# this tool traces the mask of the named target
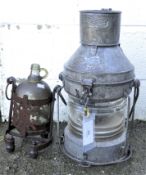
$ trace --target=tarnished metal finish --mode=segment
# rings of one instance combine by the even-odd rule
[[[28,130],[33,129],[35,129],[33,125],[34,124],[30,122],[30,110],[27,105],[27,98],[24,98],[22,102],[22,104],[16,102],[15,97],[13,99],[13,104],[14,104],[13,108],[12,121],[12,125],[19,131],[22,136],[26,136]]]
[[[87,152],[87,156],[85,160],[84,153],[83,144],[82,138],[78,137],[71,132],[70,131],[68,127],[68,126],[65,128],[64,135],[65,133],[64,148],[67,154],[72,158],[78,160],[83,163],[85,161],[85,164],[87,160],[87,166],[89,161],[90,162],[89,165],[92,165],[93,163],[101,165],[111,164],[118,160],[122,160],[122,158],[126,156],[125,145],[127,150],[128,149],[127,146],[128,146],[126,142],[126,132],[124,132],[118,137],[106,140],[103,141],[103,140],[96,142],[96,144],[94,148]]]
[[[18,118],[16,119],[20,122],[19,120],[25,120],[25,118],[27,119],[27,117],[25,117],[23,119],[20,113],[19,115],[17,111],[18,111],[22,112],[22,116],[23,114],[26,116],[26,114],[27,114],[30,121],[30,124],[34,123],[34,125],[43,125],[43,126],[49,122],[50,112],[50,105],[52,101],[52,93],[48,85],[48,84],[41,80],[45,77],[41,77],[40,75],[40,71],[43,69],[37,64],[32,64],[31,67],[31,72],[27,80],[18,85],[15,91],[13,100],[15,101],[14,106],[15,104],[17,108],[18,105],[19,110],[17,109],[14,114],[14,118]],[[35,126],[33,126],[29,128],[35,128]],[[17,116],[17,117],[15,116],[16,114]],[[47,70],[46,73],[47,75]],[[15,110],[15,106],[14,107]]]
[[[50,104],[51,100],[50,99],[40,100],[28,100],[28,96],[25,95],[23,98],[17,97],[17,95],[14,95],[13,98],[13,108],[12,121],[12,125],[16,127],[21,134],[22,136],[26,136],[30,131],[36,132],[35,131],[41,130],[44,131],[48,130],[48,123],[50,116]]]
[[[127,97],[131,91],[132,86],[134,78],[134,68],[127,58],[124,54],[122,50],[119,46],[109,47],[105,47],[87,46],[81,45],[78,49],[64,66],[64,70],[62,74],[62,78],[64,82],[65,86],[64,87],[67,92],[75,98],[81,97],[83,90],[83,86],[90,82],[93,87],[92,90],[93,96],[89,99],[98,101],[103,100],[114,100],[120,98],[124,96]]]
[[[13,136],[20,137],[25,137],[26,139],[30,139],[32,143],[30,153],[31,158],[36,158],[39,150],[44,148],[48,146],[52,139],[52,128],[54,101],[53,93],[51,91],[48,85],[43,81],[42,80],[47,74],[47,73],[46,69],[42,68],[40,68],[40,65],[36,64],[32,64],[31,67],[31,72],[27,80],[18,85],[16,85],[16,79],[12,77],[8,78],[7,83],[8,83],[6,89],[6,96],[8,100],[11,100],[10,106],[9,117],[9,122],[7,131],[5,136],[6,148],[9,152],[13,152],[15,147],[14,139]],[[12,91],[11,98],[9,98],[7,94],[8,86],[12,84]],[[39,75],[41,71],[45,71],[45,75],[43,77]]]
[[[89,11],[81,11],[80,14],[80,29],[81,43],[84,44],[88,45],[105,46],[110,46],[117,45],[119,44],[120,28],[120,24],[121,12],[117,11],[113,11],[110,9],[104,9],[99,11],[97,10],[93,11],[87,10]]]
[[[130,156],[128,149],[127,135],[126,134],[128,125],[127,124],[129,112],[127,102],[127,98],[134,87],[135,81],[134,68],[125,55],[119,45],[120,25],[120,17],[121,15],[119,11],[105,10],[97,11],[80,11],[81,45],[64,66],[64,71],[60,74],[60,78],[63,82],[64,88],[69,97],[68,104],[69,120],[64,135],[64,151],[67,155],[75,160],[79,160],[79,162],[83,162],[90,163],[94,165],[109,164],[127,160]],[[94,137],[94,141],[85,145],[84,140],[89,136],[85,135],[86,131],[84,121],[87,121],[86,117],[92,125],[89,133],[93,133],[90,138]],[[86,151],[86,157],[84,155]]]

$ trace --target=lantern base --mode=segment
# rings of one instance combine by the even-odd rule
[[[105,165],[118,163],[128,160],[131,156],[131,152],[130,148],[127,143],[126,135],[126,131],[122,133],[119,137],[101,141],[97,141],[92,145],[89,150],[85,152],[85,149],[83,145],[83,140],[72,133],[68,128],[68,125],[65,129],[64,134],[64,144],[62,147],[63,152],[69,157],[74,160],[81,163],[83,166],[98,165]]]
[[[40,151],[44,149],[49,146],[49,145],[52,141],[52,137],[50,133],[46,133],[46,131],[42,132],[40,132],[36,131],[28,134],[25,137],[23,136],[14,128],[14,130],[7,131],[4,138],[6,146],[6,150],[10,153],[14,152],[15,150],[15,137],[24,138],[28,141],[28,143],[30,146],[29,150],[29,154],[31,158],[37,158],[39,151]]]

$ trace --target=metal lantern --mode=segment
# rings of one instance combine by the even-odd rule
[[[68,124],[64,131],[64,136],[62,140],[62,149],[67,156],[85,165],[104,165],[116,163],[126,160],[131,156],[131,152],[128,141],[127,133],[129,120],[134,118],[134,109],[139,93],[139,81],[135,80],[134,69],[133,65],[132,65],[124,54],[119,44],[121,12],[117,11],[113,11],[110,9],[101,9],[103,10],[80,11],[80,29],[81,45],[65,65],[64,70],[60,75],[60,79],[62,80],[64,88],[68,95],[68,106],[69,110],[68,115],[69,119]],[[130,104],[130,99],[129,95],[132,90],[134,87],[134,93],[133,104]]]
[[[10,105],[8,127],[6,132],[5,137],[6,148],[8,152],[13,152],[15,148],[15,142],[14,137],[19,137],[28,139],[31,144],[30,152],[29,153],[31,157],[36,158],[38,154],[38,151],[42,149],[47,147],[52,140],[52,129],[53,113],[54,101],[53,94],[50,89],[47,83],[41,80],[47,76],[47,69],[41,68],[39,64],[31,64],[31,72],[27,80],[23,82],[16,86],[16,79],[13,77],[8,78],[7,80],[6,95],[7,99],[11,100]],[[11,98],[8,97],[7,92],[9,85],[12,85],[12,89]],[[42,71],[46,72],[44,76],[39,76]]]

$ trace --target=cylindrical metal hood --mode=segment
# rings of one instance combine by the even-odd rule
[[[101,10],[95,10],[81,11],[80,14],[80,29],[81,43],[83,44],[90,45],[103,46],[107,46],[118,45],[119,43],[120,30],[120,26],[121,12],[119,11],[113,11],[110,9],[105,9]]]

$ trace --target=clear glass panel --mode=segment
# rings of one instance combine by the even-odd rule
[[[115,101],[110,102],[98,103],[96,103],[93,108],[90,105],[89,110],[90,114],[95,115],[95,137],[98,138],[106,138],[111,137],[117,135],[122,132],[125,128],[125,119],[127,116],[127,99],[123,98],[120,99]],[[81,105],[76,103],[70,98],[69,101],[69,124],[71,131],[77,134],[78,135],[82,135],[82,122],[84,114],[84,106]]]

